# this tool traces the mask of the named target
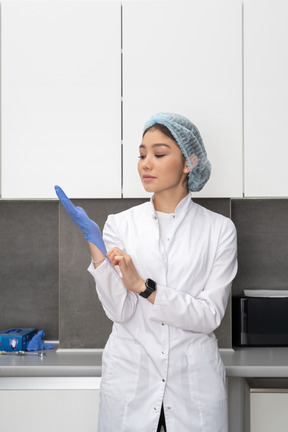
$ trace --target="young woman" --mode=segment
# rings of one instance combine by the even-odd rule
[[[88,270],[95,279],[98,296],[108,317],[115,323],[103,353],[102,376],[98,432],[153,432],[164,430],[170,432],[228,432],[224,369],[213,332],[219,325],[224,315],[232,282],[237,270],[236,253],[236,232],[231,220],[201,207],[192,201],[190,191],[199,191],[210,177],[210,166],[201,137],[196,127],[186,118],[177,114],[159,113],[146,123],[139,153],[138,171],[145,190],[154,194],[150,201],[115,215],[109,215],[103,231],[104,243],[97,225],[89,219],[83,209],[75,207],[60,188],[56,186],[57,195],[73,219],[83,231],[91,249],[92,261]]]

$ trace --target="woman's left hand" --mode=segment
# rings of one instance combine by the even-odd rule
[[[114,266],[118,265],[121,271],[126,288],[129,290],[139,294],[140,292],[145,291],[145,282],[139,275],[130,256],[117,247],[113,247],[107,254],[107,257]]]
[[[106,255],[106,248],[99,228],[97,224],[89,218],[87,214],[83,208],[75,206],[60,187],[56,185],[55,188],[56,193],[60,201],[72,219],[78,226],[83,232],[85,237],[89,242],[93,244],[101,251],[104,256]]]

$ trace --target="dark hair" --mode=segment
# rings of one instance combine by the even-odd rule
[[[155,123],[155,124],[146,129],[143,133],[143,138],[147,131],[152,130],[159,130],[165,135],[173,140],[177,143],[177,142],[172,134],[168,128],[164,125],[160,123]]]

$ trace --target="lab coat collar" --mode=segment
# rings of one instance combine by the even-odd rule
[[[191,193],[189,192],[179,203],[176,208],[174,213],[176,217],[181,214],[186,214],[193,204]],[[157,217],[156,211],[154,205],[154,195],[153,195],[150,200],[150,205],[151,213],[152,217],[156,219]]]

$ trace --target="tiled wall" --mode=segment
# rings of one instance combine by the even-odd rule
[[[15,327],[35,327],[45,331],[47,339],[59,339],[61,348],[103,348],[113,325],[104,313],[96,294],[94,281],[87,271],[90,260],[89,248],[80,229],[74,224],[58,201],[16,201],[0,200],[0,308],[0,329]],[[102,199],[100,200],[72,200],[75,204],[83,207],[92,219],[96,221],[102,229],[108,214],[117,212],[146,201],[142,199],[128,199],[116,200]],[[231,346],[230,304],[223,322],[217,333],[220,346]],[[230,215],[230,200],[226,199],[195,200],[213,210],[228,216]]]
[[[45,331],[48,339],[58,339],[59,320],[58,281],[59,260],[58,241],[58,203],[54,201],[12,201],[0,200],[0,330],[15,327],[35,327]]]
[[[78,228],[71,220],[57,200],[43,201],[18,201],[0,200],[0,329],[32,326],[45,331],[47,339],[60,339],[61,348],[103,348],[111,329],[112,324],[105,315],[97,297],[94,282],[87,270],[90,260],[89,250],[86,241]],[[233,285],[233,293],[239,294],[246,288],[287,289],[288,271],[286,263],[288,258],[288,200],[264,200],[194,199],[207,208],[228,216],[232,215],[238,232],[239,270]],[[74,200],[74,204],[83,206],[92,219],[97,221],[101,230],[108,214],[117,212],[146,201],[139,199],[107,200]],[[231,309],[229,303],[224,320],[216,332],[220,347],[231,347]]]
[[[86,269],[91,262],[88,244],[81,231],[71,220],[64,208],[60,204],[60,216],[59,220],[60,230],[60,265],[59,278],[60,312],[59,333],[61,348],[103,348],[111,331],[112,323],[106,316],[98,299],[96,292],[94,279]],[[102,230],[108,214],[119,212],[134,205],[144,202],[144,200],[128,199],[118,200],[101,199],[97,200],[72,200],[75,205],[83,207],[91,219],[95,220]]]
[[[238,234],[238,252],[239,266],[238,273],[233,284],[233,293],[237,295],[242,294],[244,289],[288,289],[288,199],[273,199],[269,200],[259,199],[258,200],[248,199],[244,200],[232,200],[232,218],[237,228]]]

